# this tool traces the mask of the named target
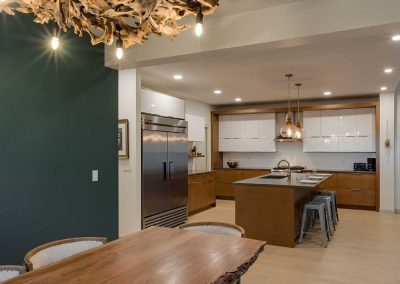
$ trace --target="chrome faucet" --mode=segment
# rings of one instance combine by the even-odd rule
[[[279,168],[280,168],[280,164],[283,162],[286,162],[288,166],[287,174],[288,180],[289,181],[291,181],[291,171],[290,167],[291,167],[289,162],[286,160],[281,160],[280,162],[279,160],[278,167]]]

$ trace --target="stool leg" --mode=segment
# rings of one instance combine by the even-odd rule
[[[325,247],[327,247],[327,232],[325,218],[325,213],[323,208],[317,211],[319,211],[319,216],[321,227],[322,245]]]
[[[302,222],[300,235],[298,243],[301,244],[303,240],[304,231],[307,215],[307,209],[304,209],[303,211]]]
[[[333,222],[332,212],[331,207],[331,203],[329,200],[326,204],[327,213],[328,217],[328,221],[329,231],[330,235],[333,236],[333,230],[335,230],[335,228]],[[333,229],[332,231],[331,227],[332,225]]]
[[[336,231],[335,222],[336,224],[336,216],[334,207],[333,198],[332,199],[330,203],[331,219],[331,221],[334,231]]]

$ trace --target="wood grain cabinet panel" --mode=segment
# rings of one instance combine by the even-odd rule
[[[229,169],[225,170],[217,170],[216,173],[216,182],[233,183],[231,182],[237,181],[241,179],[241,170]]]
[[[189,175],[188,188],[188,199],[189,213],[197,212],[201,210],[201,209],[205,209],[215,205],[216,201],[215,180],[215,173],[203,173],[205,174],[193,175]]]
[[[375,201],[375,190],[367,189],[355,189],[343,188],[339,188],[337,192],[337,200],[338,204],[344,205],[361,206],[368,206],[370,207],[375,206],[376,202]]]
[[[336,192],[338,185],[338,177],[337,175],[333,175],[333,176],[321,183],[319,187],[322,190],[335,190]]]
[[[366,189],[375,190],[376,186],[376,175],[374,174],[367,174],[357,173],[353,174],[349,173],[340,173],[338,176],[338,188],[349,189]]]

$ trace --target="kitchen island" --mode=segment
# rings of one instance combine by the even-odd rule
[[[306,180],[309,174],[292,174],[290,181],[287,177],[277,178],[273,175],[261,176],[235,182],[235,216],[236,224],[242,226],[246,232],[246,237],[266,241],[270,245],[275,245],[289,247],[294,247],[300,232],[301,218],[304,205],[311,200],[313,195],[321,183],[331,177],[329,174],[312,184],[303,183],[302,180]]]

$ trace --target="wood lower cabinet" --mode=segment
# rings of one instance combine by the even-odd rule
[[[365,209],[377,209],[376,198],[376,193],[377,189],[376,184],[376,173],[330,173],[335,175],[320,185],[319,190],[333,190],[337,192],[337,200],[338,206],[343,207]]]
[[[269,174],[271,170],[251,169],[221,169],[216,171],[216,197],[223,199],[235,199],[235,190],[233,182],[246,179],[252,178],[258,176]]]
[[[188,184],[188,198],[189,214],[192,214],[201,211],[202,209],[206,209],[210,207],[215,206],[216,201],[215,180],[215,172],[208,172],[210,173],[205,173],[194,175],[189,175]]]

